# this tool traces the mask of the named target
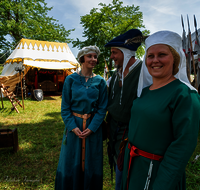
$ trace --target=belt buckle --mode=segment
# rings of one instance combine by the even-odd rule
[[[87,120],[88,116],[88,114],[84,114],[83,117],[83,119]]]

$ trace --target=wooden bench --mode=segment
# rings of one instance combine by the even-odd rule
[[[16,152],[17,152],[19,148],[18,141],[18,137],[17,128],[13,129],[15,130],[7,129],[0,129],[0,148],[13,147],[13,151]]]

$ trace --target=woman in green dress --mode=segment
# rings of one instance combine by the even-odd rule
[[[78,59],[81,66],[81,71],[72,74],[67,77],[64,84],[62,95],[61,113],[65,126],[59,161],[57,169],[55,185],[55,189],[60,190],[102,190],[103,182],[103,147],[101,122],[103,122],[106,113],[107,101],[107,90],[106,81],[101,76],[93,74],[93,69],[98,63],[97,57],[99,56],[100,52],[98,47],[94,46],[87,46],[78,52]]]
[[[200,98],[195,88],[191,86],[186,74],[186,62],[185,55],[182,49],[182,41],[180,36],[176,33],[168,31],[160,31],[147,38],[145,42],[146,48],[146,52],[141,71],[138,87],[138,98],[133,103],[129,125],[128,142],[125,153],[124,162],[123,177],[121,186],[121,190],[186,190],[185,168],[197,144],[198,132],[200,124]]]

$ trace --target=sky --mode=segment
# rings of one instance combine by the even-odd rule
[[[190,23],[190,29],[192,33],[195,31],[194,24],[194,19],[193,15],[197,16],[196,17],[197,23],[197,28],[200,28],[200,0],[166,0],[168,1],[160,0],[123,0],[123,6],[132,5],[140,7],[140,10],[143,14],[143,23],[146,29],[150,30],[150,35],[160,30],[168,30],[176,32],[182,36],[182,32],[181,15],[183,15],[185,29],[188,34],[187,15],[188,15]],[[80,17],[85,15],[89,13],[92,8],[100,8],[99,3],[104,3],[107,5],[112,3],[112,0],[45,0],[48,7],[54,7],[49,13],[49,15],[58,20],[58,23],[63,25],[67,30],[75,28],[75,31],[72,31],[69,37],[73,39],[77,38],[81,41],[85,39],[82,37],[83,33],[83,28],[80,22]],[[70,48],[75,57],[77,56],[79,49],[73,47],[71,43],[68,43]]]

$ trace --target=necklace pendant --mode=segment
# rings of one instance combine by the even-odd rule
[[[86,89],[88,89],[88,86],[86,86]]]

